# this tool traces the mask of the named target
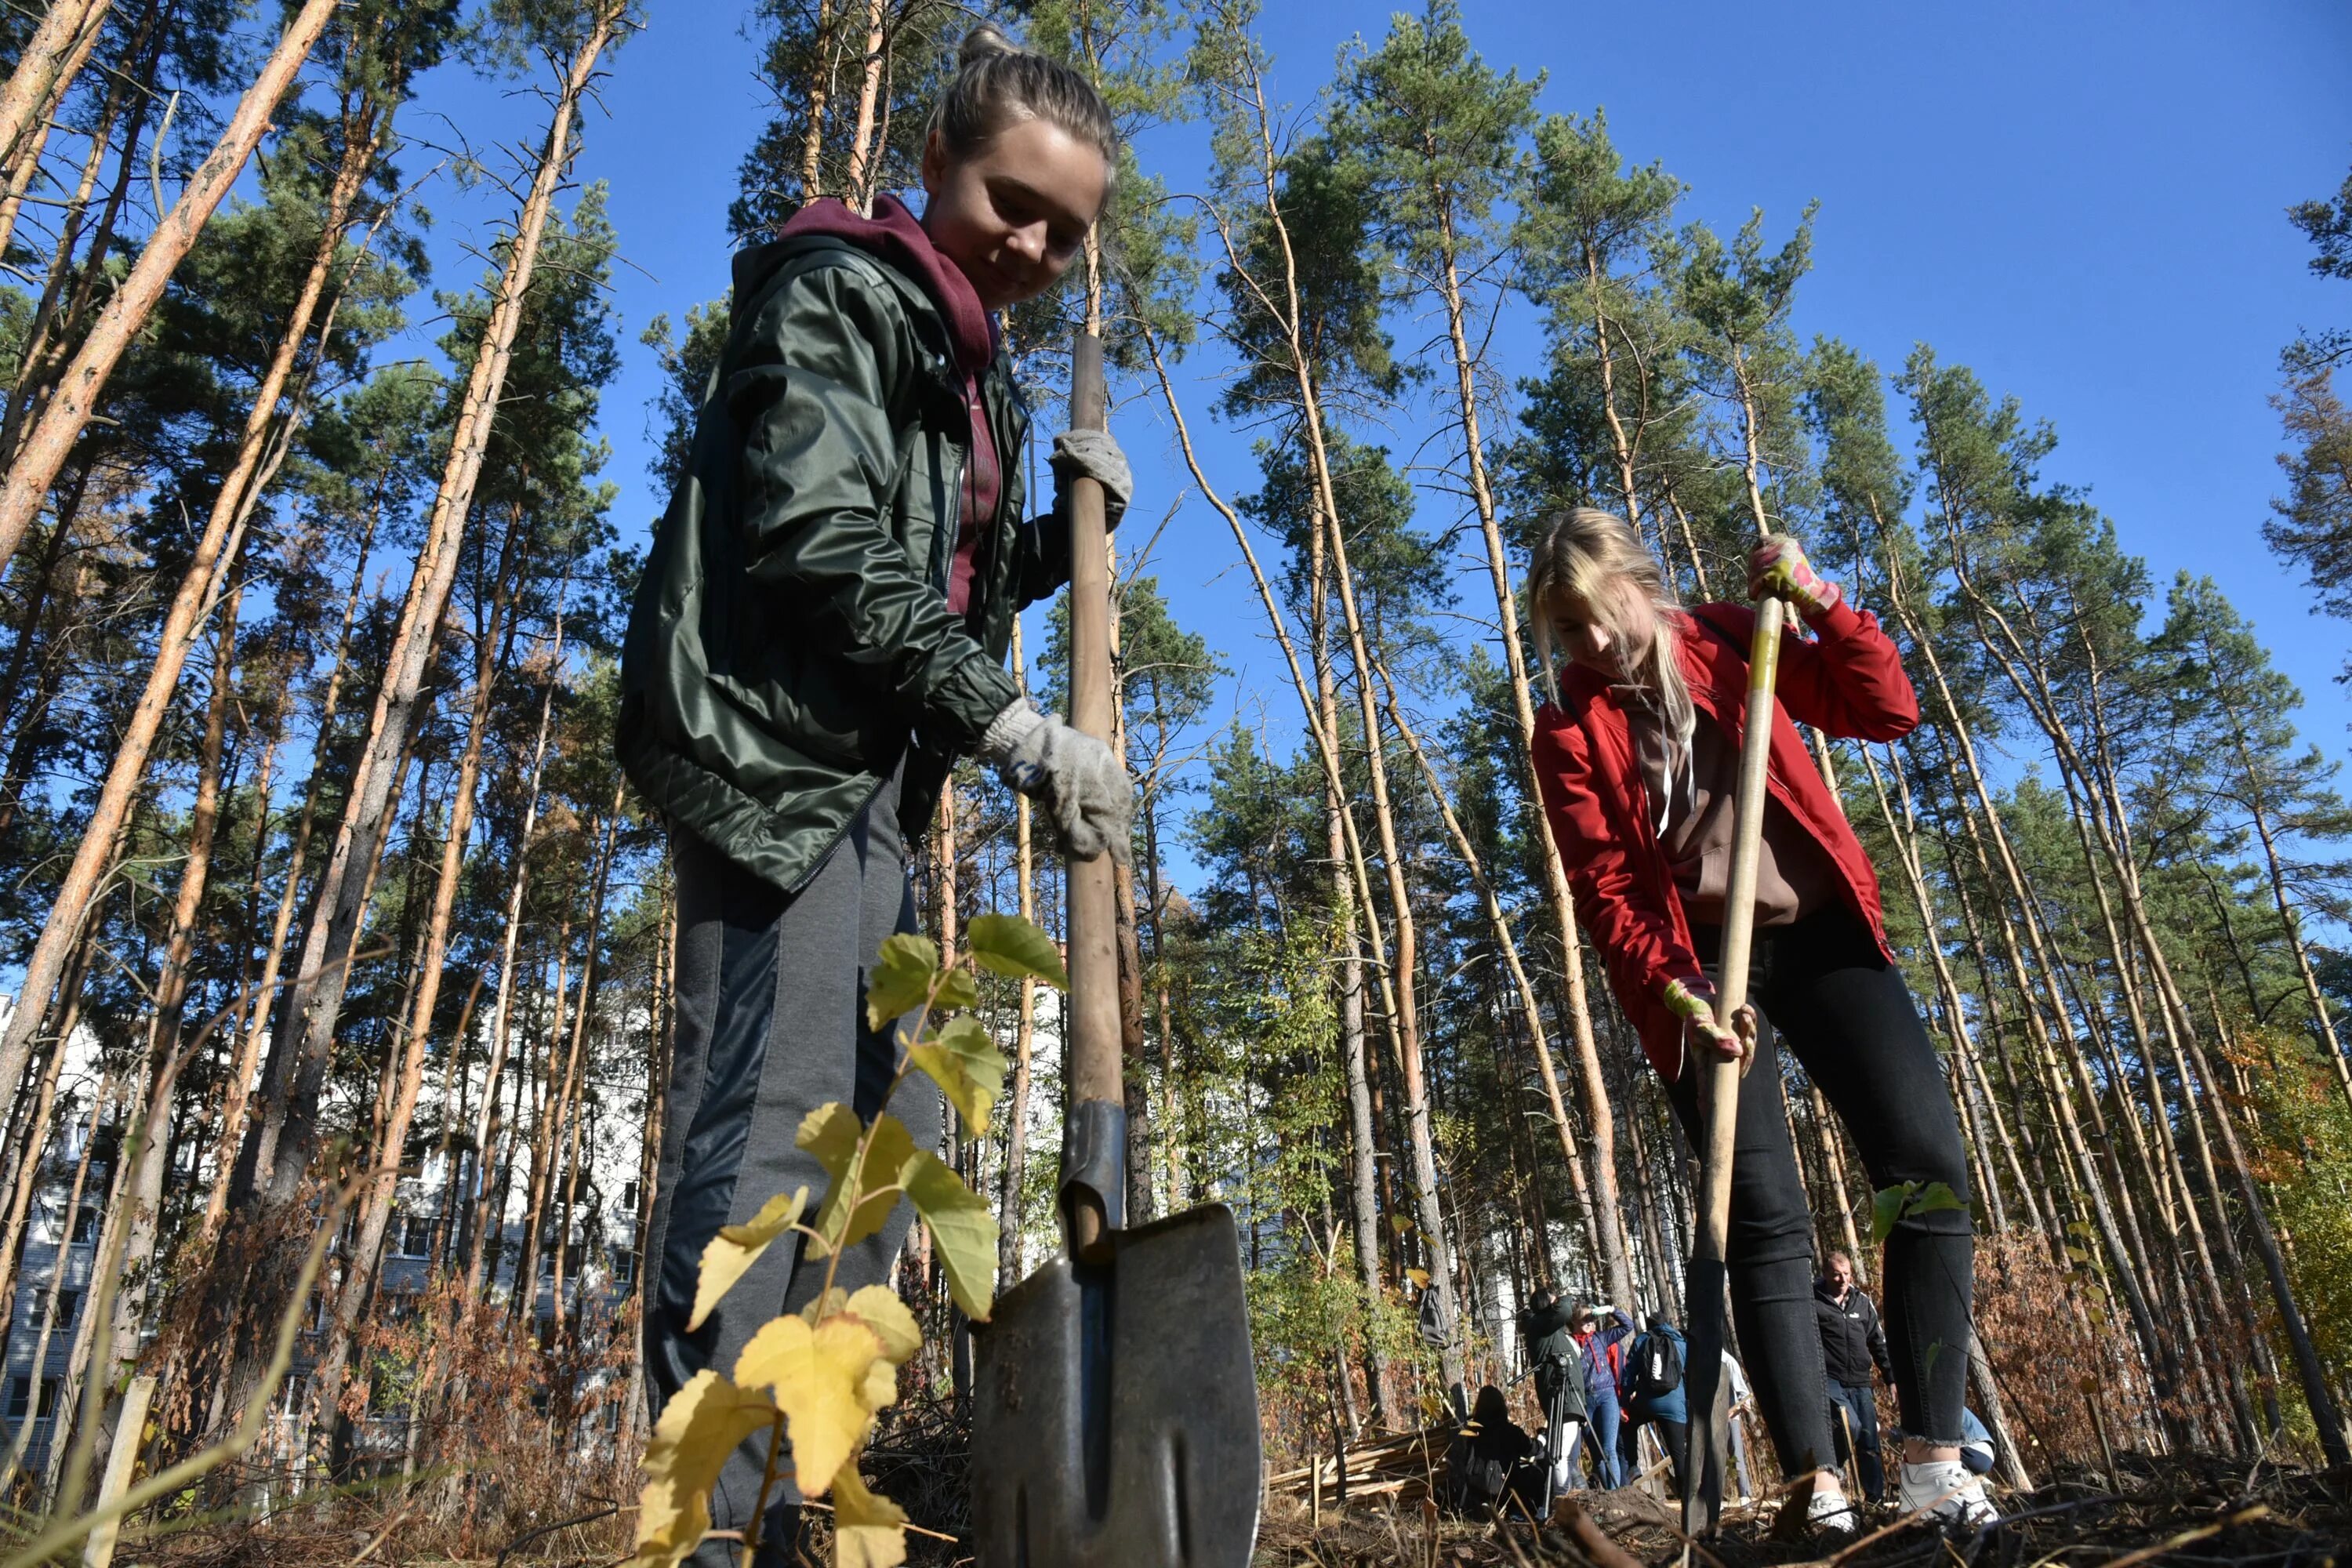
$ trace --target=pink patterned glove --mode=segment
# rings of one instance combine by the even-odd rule
[[[1736,1029],[1727,1029],[1716,1020],[1714,989],[1703,981],[1695,984],[1675,979],[1668,981],[1663,995],[1666,1007],[1685,1021],[1685,1048],[1703,1048],[1717,1060],[1739,1060],[1743,1076],[1753,1059],[1757,1038],[1757,1025],[1753,1009],[1743,1005],[1735,1016]]]
[[[1796,538],[1784,532],[1771,535],[1750,553],[1748,567],[1748,589],[1751,599],[1770,595],[1784,598],[1801,615],[1809,618],[1822,615],[1842,603],[1842,589],[1813,571]]]

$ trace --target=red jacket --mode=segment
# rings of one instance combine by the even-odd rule
[[[1627,719],[1602,676],[1572,665],[1566,673],[1560,706],[1546,705],[1538,715],[1534,758],[1552,829],[1581,923],[1603,955],[1613,991],[1655,1066],[1670,1079],[1680,1073],[1683,1024],[1662,1000],[1666,983],[1676,978],[1706,989],[1683,904],[1657,838]],[[1769,771],[1770,795],[1823,847],[1838,872],[1842,892],[1886,949],[1879,889],[1874,869],[1791,721],[1792,717],[1832,736],[1883,742],[1901,737],[1918,722],[1916,699],[1896,650],[1871,615],[1842,603],[1816,622],[1817,641],[1786,635],[1780,659]],[[1733,748],[1741,746],[1753,610],[1726,602],[1697,606],[1676,639],[1676,652],[1696,708],[1718,724]]]

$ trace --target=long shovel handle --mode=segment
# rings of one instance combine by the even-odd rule
[[[1114,868],[1108,855],[1067,860],[1067,937],[1070,987],[1068,1101],[1063,1156],[1062,1204],[1073,1257],[1097,1257],[1124,1220],[1125,1124],[1116,947]],[[1113,739],[1114,696],[1109,638],[1110,588],[1104,493],[1096,479],[1081,477],[1070,480],[1071,723],[1108,745]],[[1070,402],[1071,426],[1078,429],[1106,429],[1107,402],[1100,339],[1082,331],[1074,342]]]
[[[1687,1305],[1695,1349],[1703,1338],[1707,1347],[1692,1360],[1713,1359],[1688,1396],[1706,1402],[1706,1411],[1692,1410],[1694,1436],[1705,1434],[1706,1445],[1694,1441],[1684,1483],[1685,1531],[1691,1535],[1711,1533],[1719,1522],[1723,1477],[1718,1456],[1726,1409],[1721,1358],[1730,1187],[1737,1138],[1741,1063],[1696,1058],[1705,1134]],[[1786,607],[1779,597],[1767,596],[1757,605],[1735,805],[1735,838],[1726,894],[1717,1003],[1718,1023],[1730,1029],[1747,996],[1778,662]]]
[[[1757,605],[1735,805],[1735,836],[1724,907],[1716,1016],[1724,1028],[1732,1028],[1737,1011],[1746,1004],[1752,948],[1754,905],[1759,867],[1777,669],[1786,608],[1781,599],[1769,595]],[[1702,1062],[1701,1097],[1706,1143],[1702,1167],[1696,1258],[1724,1262],[1727,1234],[1731,1165],[1736,1138],[1739,1062]]]

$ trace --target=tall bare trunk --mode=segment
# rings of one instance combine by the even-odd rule
[[[1442,287],[1455,372],[1456,404],[1474,501],[1478,511],[1520,743],[1527,813],[1542,850],[1546,890],[1562,946],[1570,1023],[1585,1090],[1594,1232],[1609,1289],[1616,1300],[1633,1300],[1616,1174],[1614,1115],[1605,1091],[1591,1017],[1572,897],[1551,833],[1534,765],[1536,724],[1517,605],[1484,447],[1465,310],[1450,219],[1443,232],[1444,257]],[[1618,452],[1630,521],[1638,521],[1630,449],[1604,380],[1604,401]],[[1565,1109],[1553,1084],[1549,1050],[1538,1035],[1539,1058],[1564,1140],[1568,1135]]]
[[[509,599],[517,575],[502,551],[488,611],[477,631],[474,691],[433,899],[422,937],[416,984],[405,1009],[398,1072],[376,1144],[375,1163],[361,1194],[354,1240],[314,1375],[322,1413],[338,1409],[351,1338],[375,1291],[386,1232],[394,1211],[407,1134],[421,1091],[424,1063],[444,976],[449,931],[475,813],[483,748],[488,731]],[[462,1040],[451,1043],[453,1058],[462,1047]],[[509,534],[509,552],[518,542]]]
[[[52,6],[32,43],[25,50],[0,101],[0,166],[6,170],[6,190],[0,197],[0,253],[5,253],[26,197],[36,180],[53,119],[100,39],[111,0],[65,1]]]
[[[862,212],[870,209],[874,174],[881,161],[881,149],[875,146],[877,106],[887,57],[886,26],[887,0],[866,0],[865,41],[858,100],[845,180],[845,197]]]
[[[333,659],[325,686],[303,803],[290,844],[285,879],[262,966],[228,1074],[201,1234],[208,1241],[218,1234],[227,1206],[237,1149],[243,1138],[253,1082],[272,1014],[278,978],[293,914],[298,900],[321,789],[343,678],[349,667],[354,625],[364,585],[366,568],[382,509],[372,510],[361,531]],[[260,846],[256,844],[256,886],[262,873]]]
[[[39,1319],[29,1369],[33,1397],[0,1468],[0,1489],[6,1489],[18,1471],[41,1408],[41,1394],[47,1384],[46,1372],[62,1291],[70,1263],[87,1178],[105,1112],[112,1099],[114,1079],[107,1074],[94,1095],[89,1120],[69,1184]],[[68,1415],[63,1398],[54,1405],[50,1449],[57,1451]],[[83,1315],[96,1309],[86,1305]]]
[[[490,1164],[499,1126],[498,1093],[509,1047],[516,979],[516,955],[530,854],[536,832],[545,763],[551,736],[554,679],[551,677],[542,703],[526,786],[526,805],[516,848],[514,868],[505,910],[499,983],[491,1029],[490,1057],[486,1068],[484,1096],[474,1135],[473,1191],[468,1210],[467,1280],[469,1298],[480,1289],[486,1232],[503,1223],[503,1204],[495,1214],[490,1211]]]
[[[555,194],[576,150],[573,131],[577,110],[625,14],[623,0],[598,0],[591,30],[570,60],[555,97],[551,123],[499,280],[454,426],[451,447],[372,718],[369,744],[354,772],[350,796],[286,1012],[286,1026],[271,1056],[273,1093],[255,1166],[254,1186],[283,1203],[295,1195],[309,1161],[347,972],[328,958],[348,947],[364,912],[359,891],[384,832],[397,739],[412,727],[458,561],[461,543]]]
[[[141,698],[121,736],[90,818],[26,963],[22,994],[37,1005],[19,1009],[0,1038],[0,1082],[13,1083],[21,1073],[41,999],[47,997],[105,873],[109,848],[140,787],[153,744],[171,708],[183,668],[205,621],[220,597],[224,575],[236,554],[265,471],[284,458],[291,424],[270,439],[279,406],[317,314],[362,182],[373,161],[374,143],[348,148],[330,195],[321,233],[294,310],[248,409],[236,459],[226,475],[168,612]]]
[[[236,110],[213,151],[192,175],[176,205],[152,234],[143,251],[110,300],[0,486],[0,565],[12,556],[94,409],[111,372],[159,301],[172,275],[246,165],[299,69],[338,8],[339,0],[305,0]],[[54,982],[53,968],[43,985]]]
[[[52,0],[37,28],[24,47],[0,97],[0,163],[15,163],[25,143],[37,137],[43,123],[62,100],[103,23],[112,0]]]
[[[1019,982],[1013,1070],[1008,1101],[999,1205],[999,1290],[1005,1289],[1026,1275],[1021,1228],[1035,1014],[1034,981],[1025,977]],[[1019,913],[1025,921],[1036,920],[1033,826],[1029,798],[1016,791],[1014,795],[1016,893]],[[1016,680],[1025,697],[1027,691],[1023,631],[1017,616],[1012,628],[1011,656]]]

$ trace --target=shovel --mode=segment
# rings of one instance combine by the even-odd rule
[[[1688,1537],[1713,1534],[1719,1525],[1728,1454],[1729,1401],[1722,1361],[1727,1338],[1726,1248],[1741,1063],[1693,1058],[1692,1069],[1698,1072],[1704,1141],[1693,1251],[1686,1281],[1687,1349],[1685,1386],[1690,1426],[1690,1461],[1683,1477],[1683,1530]],[[1726,892],[1717,1005],[1717,1022],[1730,1029],[1747,996],[1779,651],[1787,606],[1778,596],[1767,596],[1757,605],[1735,805],[1735,838]],[[1811,1488],[1805,1482],[1794,1504],[1802,1518]]]
[[[999,1298],[989,1323],[976,1326],[971,1480],[975,1547],[982,1568],[1246,1568],[1254,1549],[1261,1491],[1260,1430],[1237,1226],[1228,1207],[1206,1205],[1135,1230],[1124,1228],[1125,1125],[1111,861],[1102,857],[1068,863],[1068,1100],[1058,1194],[1068,1251]],[[1109,590],[1102,490],[1083,478],[1071,485],[1072,723],[1109,742],[1113,699],[1108,646]],[[1084,332],[1075,343],[1071,400],[1073,426],[1103,429],[1106,403],[1099,339]]]

